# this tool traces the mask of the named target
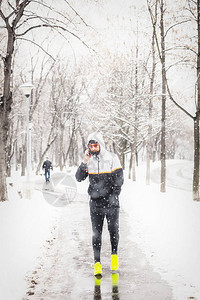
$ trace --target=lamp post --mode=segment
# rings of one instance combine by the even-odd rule
[[[27,137],[27,149],[26,153],[27,157],[26,164],[27,164],[26,173],[27,186],[26,191],[26,196],[29,200],[31,198],[30,193],[30,178],[31,160],[31,125],[29,121],[30,103],[30,98],[31,90],[35,87],[30,83],[24,83],[24,84],[20,86],[20,87],[24,94],[26,98],[26,119]]]

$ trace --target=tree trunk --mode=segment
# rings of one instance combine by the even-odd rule
[[[127,178],[131,179],[131,175],[132,165],[132,161],[133,157],[132,152],[132,146],[131,148],[130,158],[129,167],[129,177]]]
[[[59,153],[59,165],[61,172],[63,169],[64,164],[63,161],[63,151],[64,153],[63,145],[64,131],[64,127],[61,123],[60,129],[61,133],[60,131],[60,138]]]
[[[125,169],[125,154],[124,154],[127,147],[127,140],[123,139],[125,140],[122,140],[122,146],[120,150],[120,160],[122,168]]]
[[[152,106],[151,101],[150,99],[149,106],[149,118],[148,133],[148,137],[146,149],[146,184],[149,185],[150,183],[150,166],[151,150],[151,140],[152,130],[151,119],[152,109],[150,107]]]
[[[131,156],[132,166],[131,164],[132,172],[132,181],[136,181],[136,156],[135,145],[133,141],[133,144],[131,146]]]
[[[50,125],[50,130],[47,142],[47,144],[46,148],[43,152],[39,160],[39,161],[36,171],[36,175],[38,175],[40,169],[45,156],[48,151],[53,143],[54,143],[57,137],[57,134],[55,134],[52,138],[53,133],[55,120],[56,118],[56,114],[54,114]]]
[[[149,107],[149,111],[148,115],[149,119],[148,130],[148,136],[146,150],[146,184],[149,185],[150,183],[150,162],[151,158],[152,138],[152,108],[153,110],[152,100],[154,88],[154,83],[156,66],[155,51],[155,29],[157,21],[157,1],[155,4],[155,20],[153,24],[152,44],[151,46],[152,50],[152,71],[150,85],[150,92]]]
[[[199,192],[199,174],[200,166],[199,168],[200,162],[200,152],[199,148],[200,144],[199,139],[199,127],[200,107],[200,79],[199,81],[200,73],[200,0],[198,0],[197,3],[197,18],[198,38],[198,46],[197,67],[197,96],[196,111],[196,115],[194,119],[194,159],[193,180],[193,200],[198,201],[200,201]]]
[[[164,21],[163,19],[164,15],[163,0],[161,0],[160,4],[161,16],[160,24],[161,36],[161,53],[162,73],[162,108],[161,127],[161,180],[160,191],[165,193],[166,189],[166,139],[165,135],[166,125],[165,126],[166,118],[166,79],[165,81],[166,76],[165,65],[165,44],[164,25]]]
[[[27,159],[26,150],[26,137],[24,137],[24,143],[21,150],[21,176],[25,176],[26,164],[26,157]]]
[[[14,50],[14,39],[15,41],[14,35],[10,26],[8,24],[8,35],[7,48],[7,52],[6,56],[4,60],[4,79],[3,96],[1,97],[0,106],[0,201],[4,201],[7,200],[6,175],[7,177],[6,170],[7,166],[6,155],[7,139],[8,135],[9,123],[9,114],[11,110],[12,98],[12,94],[10,90],[11,75],[12,57]]]
[[[193,200],[198,201],[200,200],[199,197],[199,113],[196,113],[196,116],[194,122],[194,161],[193,178]]]
[[[136,181],[136,164],[135,166],[136,162],[136,158],[135,155],[136,157],[135,152],[133,148],[132,155],[132,181]]]
[[[69,158],[69,166],[71,166],[73,162],[73,157],[75,157],[75,155],[74,154],[70,156],[70,151],[71,149],[73,153],[75,150],[73,146],[73,141],[76,131],[76,123],[74,118],[73,122],[73,125],[70,139],[68,149],[66,153],[64,162],[63,163],[64,167],[66,164],[68,156]]]
[[[6,146],[5,136],[4,127],[4,114],[1,108],[0,115],[0,201],[4,201],[7,200],[7,196],[6,181],[6,150],[5,152]]]
[[[137,132],[138,118],[137,113],[138,115],[138,42],[137,40],[136,55],[136,60],[135,77],[135,93],[136,97],[135,98],[135,105],[134,109],[135,121],[134,133],[133,150],[132,167],[132,180],[135,181],[136,181],[136,165],[135,167],[136,161],[137,143]]]
[[[37,176],[39,172],[42,165],[42,163],[44,160],[44,158],[46,154],[50,148],[51,146],[55,141],[57,137],[57,135],[55,135],[53,139],[52,139],[50,143],[48,143],[46,148],[42,154],[42,157],[41,155],[40,160],[37,167],[36,174]]]
[[[15,154],[15,171],[18,171],[19,162],[18,155],[18,144],[16,141],[15,148],[15,152],[14,150]]]

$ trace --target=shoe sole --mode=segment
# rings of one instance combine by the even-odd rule
[[[96,272],[95,271],[94,276],[96,276],[100,275],[101,277],[102,273],[103,272]]]
[[[101,279],[103,277],[102,274],[98,274],[94,275],[97,279]]]

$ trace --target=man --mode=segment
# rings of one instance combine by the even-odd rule
[[[53,167],[51,161],[50,162],[47,156],[46,159],[43,164],[42,169],[46,170],[45,171],[45,178],[46,182],[49,182],[50,180],[50,169],[54,170],[53,169]]]
[[[94,255],[94,275],[102,274],[102,269],[100,257],[103,223],[106,216],[110,236],[111,246],[111,270],[118,270],[118,256],[117,254],[119,238],[119,196],[123,182],[123,171],[118,158],[117,155],[106,150],[102,136],[98,131],[88,136],[88,148],[85,152],[83,160],[76,173],[76,178],[78,182],[85,180],[89,174],[89,185],[88,192],[90,196],[90,212],[93,234],[92,240]]]

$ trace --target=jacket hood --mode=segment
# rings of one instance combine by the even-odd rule
[[[101,133],[96,131],[96,132],[91,133],[88,137],[87,142],[88,144],[90,140],[94,140],[100,144],[101,151],[103,149],[105,149],[105,145],[102,134]]]

